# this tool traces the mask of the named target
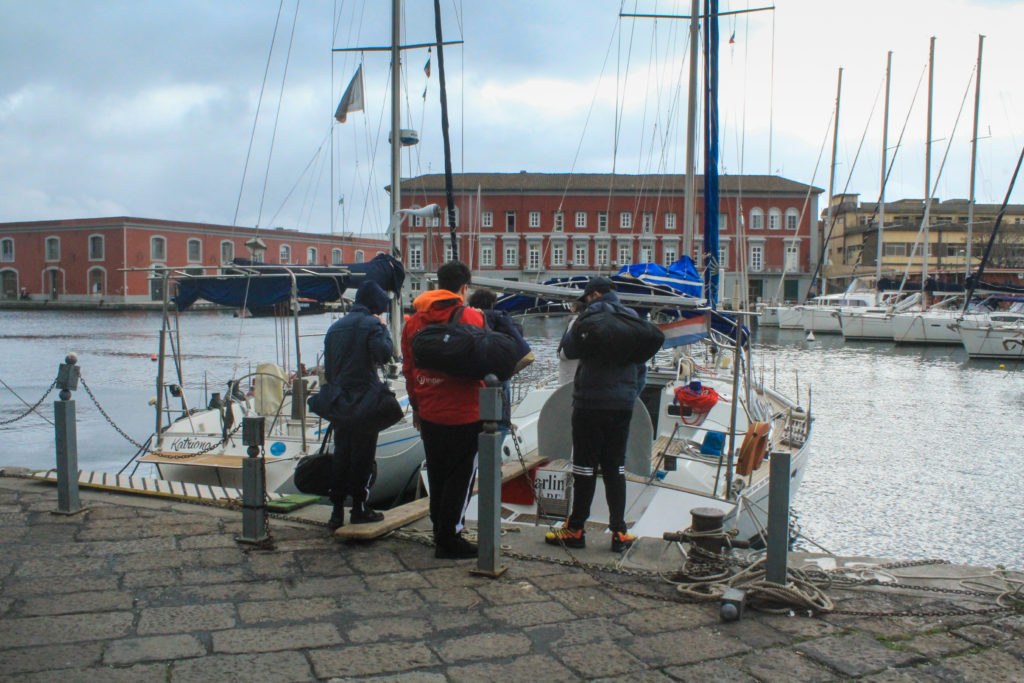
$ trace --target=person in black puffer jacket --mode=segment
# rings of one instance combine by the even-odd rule
[[[382,382],[377,369],[393,356],[393,343],[387,327],[378,316],[388,309],[389,296],[377,283],[367,280],[359,286],[351,311],[328,328],[324,342],[324,358],[326,381],[340,382],[343,387],[350,388]],[[371,481],[378,435],[376,431],[361,431],[334,424],[334,451],[330,496],[334,508],[328,524],[332,531],[344,525],[344,503],[347,496],[352,497],[351,523],[355,524],[379,521],[384,516],[366,505]]]
[[[581,358],[570,328],[562,339],[561,347],[568,359],[580,359],[574,378],[572,423],[573,453],[573,503],[570,517],[564,526],[546,534],[545,541],[552,544],[578,548],[585,547],[584,525],[589,516],[599,470],[604,482],[609,513],[609,529],[612,533],[611,551],[621,552],[629,547],[635,539],[628,531],[624,520],[626,491],[624,464],[630,424],[634,404],[646,382],[646,369],[643,363],[612,365],[597,360]],[[635,311],[622,305],[615,293],[612,281],[604,277],[591,277],[580,300],[586,306],[579,318],[602,309],[623,312],[638,318]]]

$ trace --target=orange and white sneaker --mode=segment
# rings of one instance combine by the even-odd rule
[[[611,542],[611,552],[623,552],[632,546],[636,539],[635,537],[627,532],[613,532]]]
[[[564,526],[545,533],[545,542],[554,545],[562,545],[572,548],[585,548],[585,536],[583,530],[572,530]]]

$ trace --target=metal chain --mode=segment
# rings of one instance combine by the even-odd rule
[[[13,418],[4,420],[0,420],[0,426],[10,424],[23,419],[34,412],[43,402],[55,387],[57,382],[56,378],[47,389],[43,395],[36,403],[32,405],[23,413]]]
[[[133,439],[117,425],[107,413],[93,394],[84,377],[80,376],[79,379],[86,392],[100,413],[106,420],[119,434],[140,451],[146,450],[146,446]]]

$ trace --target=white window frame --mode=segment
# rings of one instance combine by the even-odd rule
[[[331,253],[331,261],[332,265],[337,265],[343,263],[343,252],[341,248],[332,248]]]
[[[551,265],[554,267],[564,267],[566,263],[566,244],[559,242],[553,242],[551,245]]]
[[[105,295],[107,287],[107,273],[105,268],[99,266],[95,266],[88,269],[87,274],[86,287],[87,285],[87,293],[91,295],[94,294]],[[92,277],[94,272],[100,273],[101,277],[101,284],[99,292],[93,292],[92,285]]]
[[[516,211],[506,211],[505,214],[506,219],[505,232],[511,234],[516,232]]]
[[[354,258],[354,263],[361,263],[365,262],[365,253],[363,249],[359,249],[355,251]]]
[[[764,229],[764,211],[760,208],[756,207],[751,209],[750,214],[750,225],[749,227],[750,231],[759,231]]]
[[[666,231],[675,231],[677,224],[677,217],[675,212],[666,212],[664,216],[664,226]]]
[[[796,272],[799,267],[799,248],[800,246],[798,242],[788,242],[785,244],[784,265],[785,271],[791,273]]]
[[[676,248],[672,247],[663,247],[663,263],[666,267],[674,263],[678,260]]]
[[[720,242],[719,247],[719,268],[720,272],[728,271],[729,247],[729,242]]]
[[[422,270],[423,266],[423,245],[418,243],[416,244],[409,244],[408,263],[409,268],[413,270]]]
[[[186,259],[188,263],[202,263],[202,241],[197,238],[188,238],[186,245]],[[194,244],[197,248],[197,258],[192,258],[192,248]]]
[[[318,257],[318,249],[315,247],[308,247],[306,253],[306,265],[316,265]]]
[[[608,211],[599,211],[597,214],[597,224],[598,232],[603,233],[608,233]]]
[[[798,229],[799,213],[795,208],[790,208],[786,210],[784,220],[783,229],[795,231]]]
[[[45,239],[44,246],[44,256],[46,262],[56,262],[60,261],[60,238],[56,236],[49,236]],[[50,248],[52,244],[54,248]]]
[[[413,215],[413,227],[424,227],[424,217],[417,215]],[[421,208],[418,204],[414,204],[409,208],[412,210],[420,209]]]
[[[769,209],[768,214],[767,228],[770,230],[780,230],[782,226],[782,215],[780,209],[773,207]]]
[[[221,263],[224,264],[229,263],[234,260],[235,246],[233,241],[227,240],[223,240],[220,244],[220,255]],[[228,258],[225,259],[225,247],[229,253]]]
[[[628,211],[620,211],[619,216],[619,225],[620,229],[627,230],[632,228],[632,213]]]
[[[279,264],[291,264],[291,250],[290,245],[286,244],[281,244],[279,247]]]
[[[480,244],[480,266],[483,267],[494,268],[494,246],[491,244]]]
[[[654,263],[654,249],[653,245],[640,245],[640,263]]]
[[[454,211],[455,227],[459,227],[460,221],[460,215],[459,206],[454,207]],[[443,216],[444,214],[445,227],[449,228],[451,227],[449,215],[447,209],[441,209]]]
[[[484,210],[481,215],[481,226],[484,228],[493,228],[493,211],[489,210]]]
[[[537,271],[541,270],[542,264],[542,248],[540,244],[536,243],[530,243],[527,247],[526,269]]]
[[[541,211],[530,211],[528,215],[528,227],[535,229],[541,227]]]
[[[595,265],[600,267],[601,266],[609,266],[609,246],[606,244],[598,244],[595,248]]]
[[[720,233],[728,231],[728,213],[719,212],[718,217],[718,229]]]
[[[151,261],[167,261],[167,241],[165,237],[157,235],[150,237],[150,253]],[[163,254],[158,254],[156,247],[159,243],[162,253]]]
[[[588,266],[588,246],[585,244],[574,245],[574,253],[573,264],[575,267]]]
[[[762,272],[764,268],[764,243],[755,243],[749,245],[749,260],[751,272]]]
[[[103,261],[105,260],[105,236],[101,234],[93,234],[88,236],[88,259],[90,262]],[[99,245],[99,256],[93,254],[93,246],[94,240],[97,240]]]
[[[14,262],[16,254],[15,251],[15,242],[13,238],[6,238],[0,239],[0,262]]]
[[[575,222],[574,224],[576,229],[585,229],[587,226],[587,215],[585,211],[575,211]]]
[[[447,241],[444,246],[444,262],[447,263],[454,260],[453,248],[450,241]]]
[[[632,264],[633,260],[633,249],[632,244],[619,244],[616,249],[617,261],[620,266]]]
[[[503,247],[503,265],[506,267],[518,267],[518,245],[509,245]]]
[[[653,234],[654,218],[654,212],[642,212],[642,234]]]
[[[564,232],[565,216],[564,211],[559,210],[554,212],[553,221],[553,232]]]

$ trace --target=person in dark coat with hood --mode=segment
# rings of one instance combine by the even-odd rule
[[[573,385],[572,439],[573,443],[572,464],[574,490],[571,514],[565,525],[546,534],[545,541],[550,544],[579,548],[585,547],[585,523],[588,518],[596,487],[596,477],[599,472],[604,480],[606,500],[609,510],[609,527],[612,552],[621,552],[630,547],[636,538],[628,532],[624,517],[626,489],[624,464],[630,425],[634,404],[646,382],[646,369],[644,363],[611,364],[595,359],[582,358],[570,326],[560,344],[568,360],[579,359]],[[619,312],[638,318],[636,311],[620,304],[611,280],[604,277],[591,277],[579,300],[584,308],[575,322],[601,311]]]
[[[378,369],[393,356],[393,345],[389,330],[379,316],[388,309],[389,295],[375,282],[366,279],[359,287],[351,311],[328,328],[324,342],[324,363],[327,382],[339,382],[343,388],[352,389],[382,382]],[[374,522],[383,519],[382,514],[369,508],[366,503],[372,479],[378,431],[363,431],[334,424],[334,451],[330,495],[334,508],[328,524],[332,531],[344,525],[344,502],[349,495],[353,501],[349,521],[353,524]]]

